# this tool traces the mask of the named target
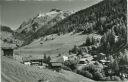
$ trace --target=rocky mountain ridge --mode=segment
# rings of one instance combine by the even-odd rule
[[[55,9],[53,9],[49,12],[44,14],[45,13],[40,13],[36,16],[34,18],[30,19],[26,22],[23,22],[20,26],[16,31],[16,32],[15,36],[20,39],[23,39],[26,43],[24,44],[29,44],[32,40],[40,37],[45,35],[45,34],[48,29],[53,27],[54,25],[62,20],[72,14],[72,12],[59,10]]]

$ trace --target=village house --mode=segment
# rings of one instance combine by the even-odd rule
[[[43,62],[44,58],[39,56],[40,57],[36,56],[38,57],[29,56],[31,57],[23,57],[22,60],[25,65],[29,65],[38,66],[42,66],[43,64]]]
[[[89,55],[88,55],[84,56],[84,57],[79,59],[79,61],[78,66],[91,64],[95,63],[95,61],[93,61],[93,57]]]
[[[44,65],[43,64],[43,59],[31,59],[31,65],[40,66]]]
[[[62,56],[63,60],[65,61],[69,60],[67,56]]]
[[[111,62],[108,60],[107,59],[106,54],[102,53],[98,53],[100,54],[97,54],[93,56],[95,58],[93,59],[101,63],[106,66],[107,65]]]
[[[58,71],[58,73],[61,69],[64,61],[62,58],[63,57],[59,57],[55,58],[54,57],[51,61],[50,59],[51,67],[52,69]]]
[[[86,64],[90,62],[85,58],[81,58],[79,61],[78,65],[88,65]]]
[[[88,61],[87,62],[85,58],[82,58],[82,60],[81,58],[76,66],[77,70],[82,70],[84,66],[85,67],[87,65]]]
[[[77,58],[77,54],[72,54],[68,56],[68,60],[76,60]]]
[[[22,63],[26,65],[29,65],[30,67],[31,63],[31,58],[29,57],[23,57],[22,59]]]
[[[83,53],[83,57],[81,58],[84,58],[89,61],[92,61],[93,60],[93,56],[89,54],[85,53]]]
[[[97,60],[103,65],[105,66],[103,67],[107,67],[110,62],[111,61],[106,58],[106,54],[101,53],[97,55]]]
[[[78,62],[77,67],[82,66],[89,65],[87,64],[93,63],[95,62],[91,60],[93,60],[93,56],[91,56],[91,55],[86,53],[82,53],[83,56],[79,59],[79,64]]]

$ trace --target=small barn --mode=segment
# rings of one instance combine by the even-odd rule
[[[3,56],[13,56],[13,49],[11,48],[2,48],[3,54]]]
[[[5,43],[1,45],[1,47],[2,55],[8,57],[13,58],[13,52],[15,47],[16,49],[16,45],[14,44]]]

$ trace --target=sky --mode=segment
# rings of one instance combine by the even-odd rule
[[[30,18],[32,18],[38,14],[38,13],[43,12],[41,13],[46,13],[50,11],[51,9],[56,8],[62,10],[74,11],[78,11],[82,9],[84,9],[101,1],[102,0],[1,0],[0,3],[0,20],[1,18],[0,23],[3,25],[8,26],[14,30],[18,28],[23,21],[26,21]]]

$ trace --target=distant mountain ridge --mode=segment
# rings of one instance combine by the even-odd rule
[[[34,39],[37,39],[43,36],[45,36],[53,34],[63,34],[72,32],[72,31],[76,33],[81,32],[83,33],[81,34],[88,34],[95,33],[101,35],[105,34],[106,33],[113,28],[117,27],[118,30],[118,28],[119,24],[122,28],[124,24],[124,28],[126,25],[127,9],[127,4],[126,0],[104,0],[94,5],[87,8],[74,13],[68,11],[64,11],[57,9],[53,9],[49,12],[44,14],[45,13],[40,13],[32,19],[26,22],[23,22],[20,26],[16,31],[16,32],[15,36],[20,39],[22,39],[25,41],[24,45],[30,44]],[[117,34],[119,33],[115,33]],[[116,35],[118,36],[120,35]]]
[[[20,39],[22,39],[27,42],[24,44],[27,44],[31,42],[32,40],[40,37],[43,36],[48,29],[54,26],[54,25],[62,20],[72,14],[72,12],[59,10],[57,9],[53,9],[49,12],[44,14],[45,13],[40,13],[36,16],[34,18],[30,19],[26,22],[23,22],[20,26],[16,31],[16,35],[15,36]]]

